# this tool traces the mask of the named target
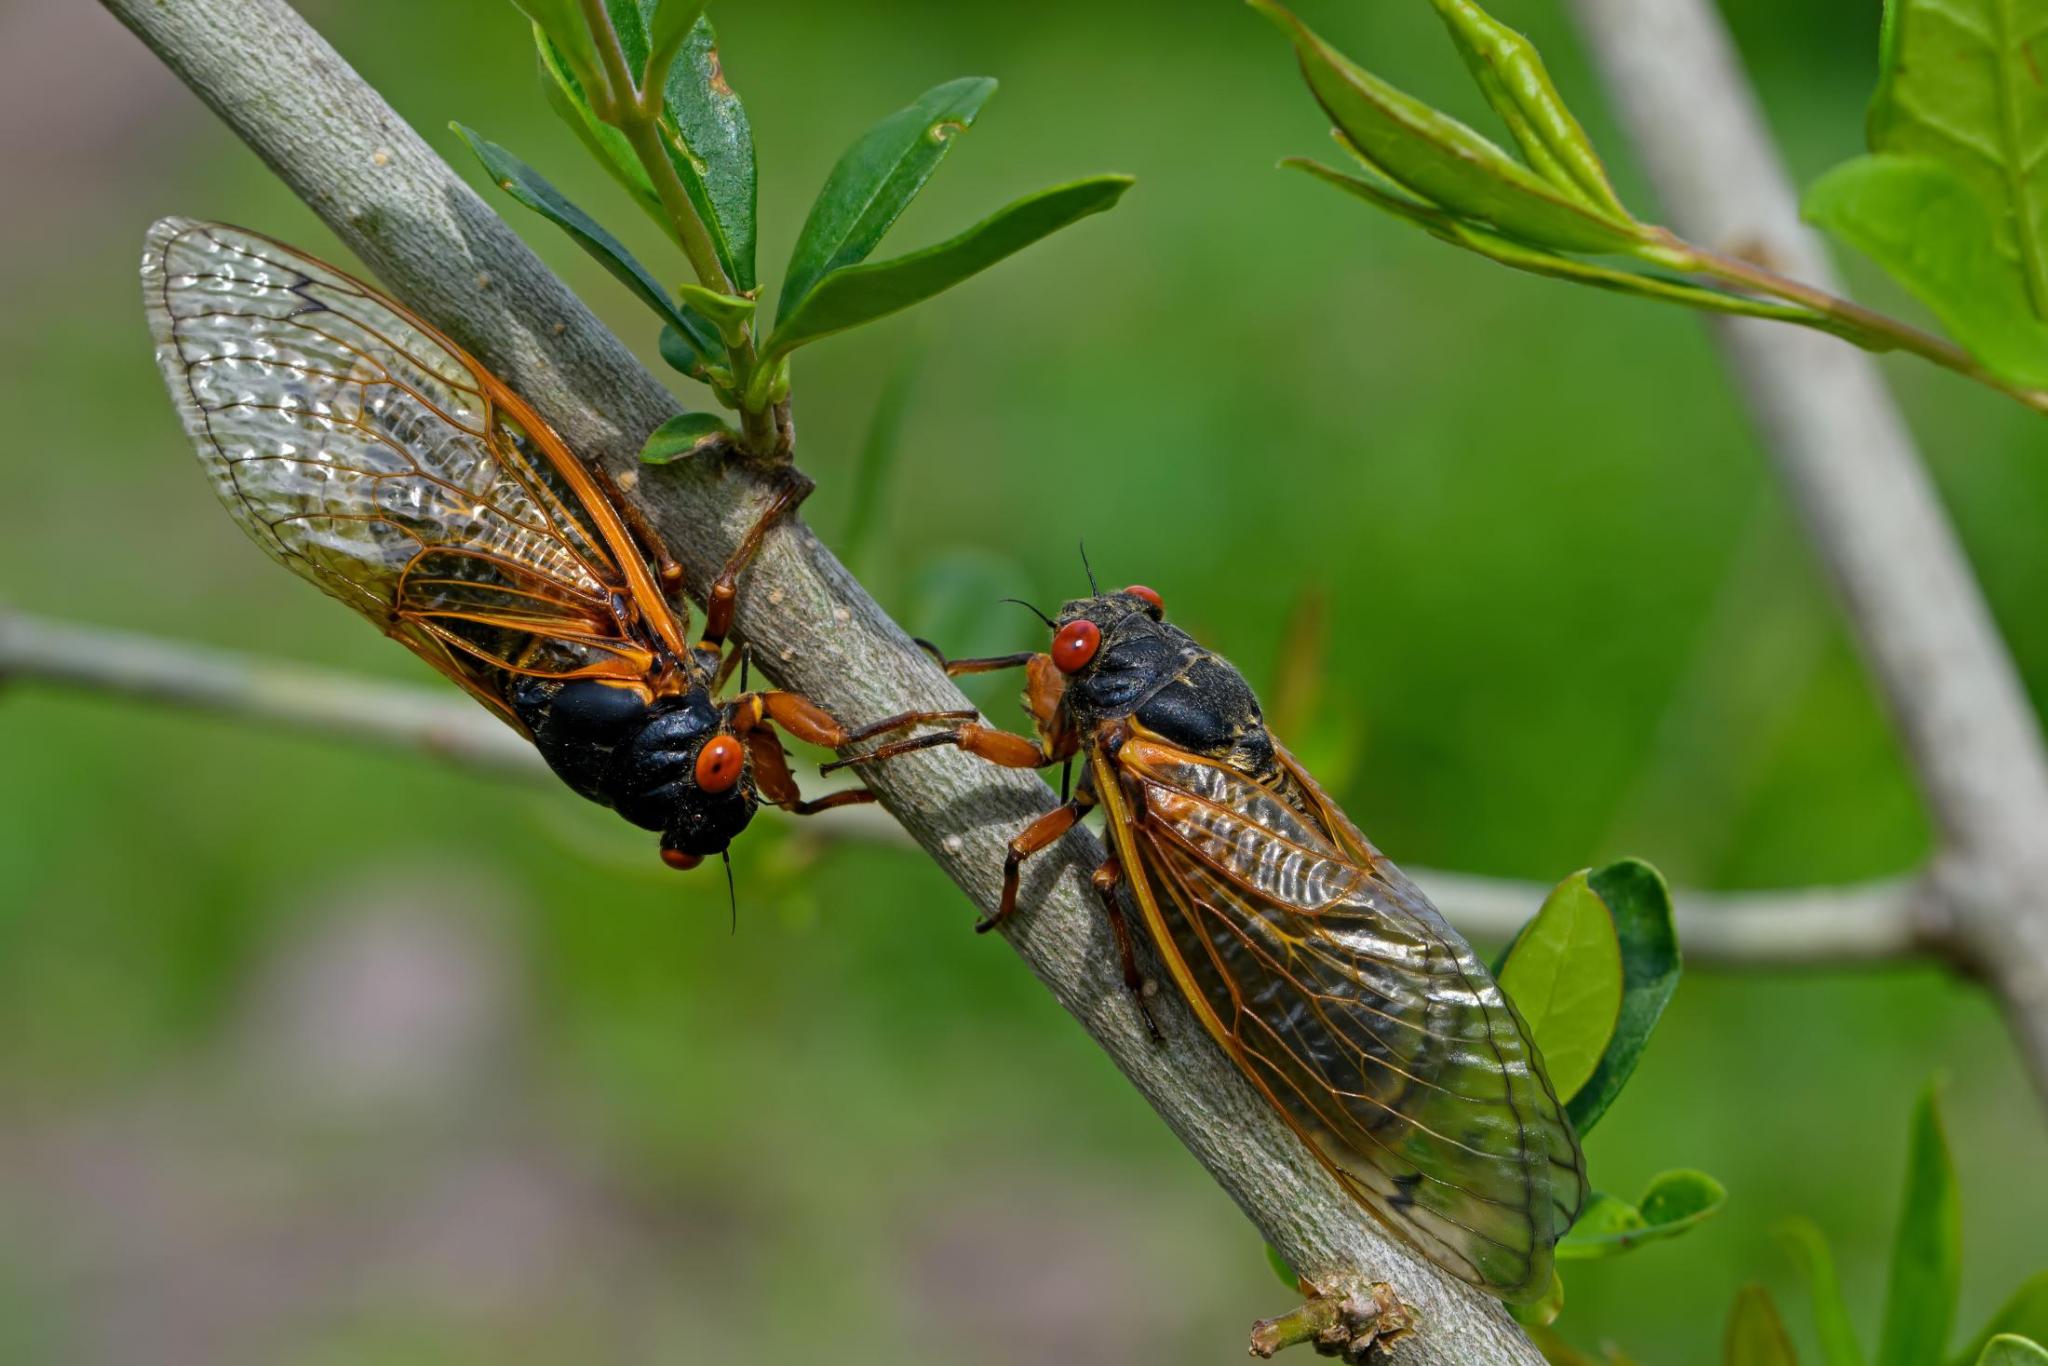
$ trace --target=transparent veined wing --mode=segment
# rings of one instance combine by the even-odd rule
[[[1412,883],[1380,856],[1283,750],[1280,779],[1270,784],[1142,736],[1126,740],[1112,760],[1131,807],[1144,885],[1137,899],[1170,965],[1210,1032],[1365,1207],[1453,1274],[1514,1300],[1538,1294],[1549,1286],[1553,1245],[1574,1220],[1586,1194],[1583,1157],[1520,1018],[1478,958]]]
[[[141,273],[158,362],[196,451],[219,497],[244,530],[274,558],[362,614],[517,726],[503,690],[515,677],[598,678],[640,686],[689,660],[680,623],[601,484],[518,397],[434,329],[362,282],[259,234],[216,224],[164,218],[148,233]]]

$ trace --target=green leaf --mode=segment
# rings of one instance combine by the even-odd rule
[[[578,0],[512,0],[516,7],[527,16],[537,30],[557,46],[580,81],[587,87],[599,80],[599,67],[589,28],[585,22]]]
[[[755,288],[756,169],[750,129],[740,100],[725,81],[718,59],[714,29],[699,11],[679,38],[668,26],[682,22],[662,0],[604,0],[628,68],[645,74],[652,59],[665,72],[658,129],[663,148],[696,212],[707,228],[724,273],[735,289],[744,293]],[[656,43],[652,25],[662,23],[662,38],[671,48],[664,53]]]
[[[1590,1258],[1611,1255],[1603,1251],[1586,1251],[1607,1240],[1635,1234],[1645,1228],[1646,1224],[1638,1207],[1618,1197],[1594,1191],[1565,1238],[1558,1244],[1558,1256],[1566,1260]]]
[[[1653,1179],[1636,1205],[1610,1195],[1596,1192],[1567,1235],[1556,1246],[1558,1260],[1597,1260],[1618,1256],[1646,1243],[1679,1236],[1720,1211],[1726,1200],[1726,1188],[1714,1178],[1700,1171],[1682,1169],[1662,1173]]]
[[[1977,1360],[1977,1366],[2048,1366],[2048,1350],[2032,1340],[2016,1335],[2000,1335],[1990,1340]]]
[[[680,51],[705,8],[704,0],[651,0],[651,5],[643,0],[642,8],[646,23],[650,54],[640,68],[642,89],[663,87],[675,57]]]
[[[1789,305],[1767,303],[1660,276],[1637,273],[1579,260],[1506,238],[1420,202],[1395,187],[1346,174],[1306,158],[1286,158],[1281,165],[1302,170],[1390,214],[1415,224],[1438,239],[1511,268],[1625,294],[1741,316],[1765,317],[1843,335],[1837,323],[1812,310]],[[1859,344],[1871,344],[1861,335],[1847,334]]]
[[[1887,1289],[1877,1366],[1922,1366],[1942,1360],[1955,1314],[1959,1280],[1960,1209],[1953,1167],[1941,1121],[1937,1089],[1930,1084],[1915,1107],[1909,1146],[1907,1175]]]
[[[1608,216],[1630,217],[1614,192],[1604,167],[1585,132],[1558,93],[1536,48],[1520,33],[1494,19],[1471,0],[1432,0],[1482,93],[1509,130],[1527,161],[1546,181]]]
[[[684,283],[677,286],[677,293],[685,306],[709,320],[729,344],[737,344],[756,309],[756,300],[716,292],[694,284]]]
[[[664,465],[696,455],[702,450],[734,438],[734,432],[715,414],[687,412],[670,419],[650,434],[638,457],[643,464]]]
[[[718,364],[713,355],[719,343],[716,333],[700,320],[684,315],[691,328],[687,333],[672,322],[664,324],[659,339],[659,352],[665,362],[678,371],[692,378],[716,387],[721,383],[730,388],[731,378],[729,370]]]
[[[1471,128],[1395,88],[1346,59],[1275,0],[1249,0],[1253,7],[1268,15],[1294,42],[1307,83],[1335,124],[1377,169],[1414,194],[1459,216],[1486,221],[1507,234],[1542,246],[1585,252],[1622,252],[1647,242],[1649,230],[1627,218],[1597,208],[1547,182]]]
[[[1942,162],[1974,187],[1991,216],[1996,250],[2022,273],[2027,306],[2034,316],[2048,321],[2048,92],[2040,75],[2048,54],[2048,0],[1896,0],[1886,18],[1884,69],[1866,121],[1870,145],[1875,152],[1925,156]]]
[[[1548,1289],[1536,1299],[1508,1304],[1509,1313],[1517,1322],[1528,1327],[1545,1327],[1555,1321],[1563,1309],[1565,1294],[1561,1278],[1553,1267]]]
[[[2048,1269],[2034,1274],[2021,1285],[1964,1350],[1954,1358],[1955,1366],[1968,1366],[1976,1362],[1995,1335],[2013,1334],[2048,1343]]]
[[[1513,945],[1499,975],[1499,984],[1521,1013],[1540,1052],[1553,1087],[1559,1095],[1571,1096],[1592,1076],[1616,1028],[1623,991],[1621,953],[1612,917],[1582,871],[1559,883]]]
[[[1797,1355],[1774,1304],[1764,1286],[1751,1284],[1742,1288],[1738,1293],[1727,1321],[1723,1349],[1723,1366],[1796,1366]]]
[[[555,223],[668,324],[690,335],[704,326],[681,312],[626,247],[515,155],[457,122],[450,126],[470,147],[493,180],[515,200]]]
[[[1783,1223],[1775,1230],[1802,1271],[1813,1303],[1816,1327],[1826,1366],[1864,1366],[1864,1358],[1840,1290],[1831,1252],[1823,1234],[1810,1220],[1795,1218]]]
[[[1300,1280],[1279,1250],[1267,1242],[1264,1246],[1267,1263],[1289,1293],[1299,1293]]]
[[[960,78],[932,88],[909,106],[886,117],[857,139],[833,168],[812,207],[793,250],[778,304],[778,322],[800,304],[819,280],[831,271],[864,261],[931,176],[960,133],[971,127],[980,109],[998,86],[992,78]]]
[[[765,356],[777,356],[823,337],[876,319],[934,296],[1079,219],[1111,208],[1133,182],[1128,176],[1098,176],[1052,188],[1011,203],[954,238],[925,249],[885,261],[841,268],[824,277],[801,305],[778,324],[764,348]]]
[[[673,238],[675,231],[646,172],[621,131],[599,119],[590,106],[585,87],[571,69],[560,48],[536,25],[535,42],[542,73],[542,86],[551,108],[567,124],[599,164],[624,188],[637,205]]]
[[[1629,1080],[1655,1027],[1676,988],[1681,970],[1679,947],[1668,889],[1655,867],[1630,858],[1593,871],[1588,878],[1589,887],[1611,913],[1622,957],[1622,997],[1616,1028],[1591,1078],[1568,1098],[1567,1112],[1582,1141]]]
[[[2001,377],[2023,385],[2048,386],[2048,326],[2027,305],[2027,286],[2018,263],[1999,248],[1991,211],[1972,184],[1945,163],[1923,156],[1871,155],[1836,166],[1809,188],[1802,208],[1805,216],[1872,258],[1933,311],[1954,339]]]
[[[757,169],[750,127],[740,99],[724,77],[710,20],[700,17],[689,31],[669,71],[664,95],[663,142],[690,198],[711,233],[727,278],[738,292],[755,290]]]
[[[1726,1188],[1713,1177],[1693,1169],[1678,1169],[1662,1173],[1653,1178],[1638,1204],[1647,1228],[1655,1236],[1670,1236],[1693,1226],[1717,1212],[1726,1201]]]

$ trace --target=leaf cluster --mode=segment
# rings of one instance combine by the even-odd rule
[[[1554,85],[1535,46],[1470,0],[1431,0],[1480,92],[1509,135],[1514,151],[1394,86],[1327,43],[1277,0],[1247,0],[1289,37],[1309,89],[1331,121],[1335,138],[1363,169],[1352,173],[1300,157],[1283,161],[1439,239],[1511,268],[1606,290],[1717,312],[1789,322],[1833,333],[1870,350],[1909,350],[2048,412],[2048,89],[2034,74],[2046,58],[2033,49],[2048,40],[2048,0],[1886,0],[1882,69],[1867,123],[1872,153],[1826,173],[1805,197],[1805,215],[1877,261],[1925,304],[1958,345],[1745,260],[1701,247],[1631,214],[1616,195],[1600,154]]]
[[[1574,874],[1557,885],[1503,954],[1495,976],[1531,1031],[1551,1082],[1582,1141],[1625,1087],[1679,982],[1682,961],[1668,889],[1658,871],[1643,861],[1631,859]],[[1703,1172],[1680,1168],[1662,1173],[1633,1201],[1596,1190],[1556,1249],[1559,1263],[1610,1258],[1685,1233],[1719,1211],[1727,1196],[1721,1183]],[[1563,1307],[1561,1275],[1545,1298],[1516,1312],[1527,1324],[1548,1324]]]
[[[1950,1352],[1961,1279],[1961,1212],[1955,1169],[1941,1119],[1938,1090],[1930,1085],[1916,1104],[1911,1122],[1908,1158],[1875,1359],[1876,1366],[2048,1366],[2048,1269],[2029,1278],[1961,1348]],[[1779,1227],[1779,1237],[1807,1283],[1824,1366],[1869,1366],[1843,1300],[1828,1242],[1812,1221],[1794,1218]],[[1730,1313],[1723,1341],[1727,1366],[1793,1366],[1799,1359],[1769,1291],[1759,1284],[1744,1288]]]
[[[788,457],[790,358],[800,348],[927,300],[1068,225],[1113,206],[1132,183],[1128,176],[1098,175],[1022,196],[941,243],[877,262],[869,258],[991,96],[997,82],[977,76],[944,82],[858,136],[840,159],[816,196],[787,264],[770,322],[756,268],[758,163],[745,107],[727,76],[702,0],[513,0],[532,23],[541,79],[549,103],[591,155],[682,253],[694,277],[669,287],[612,233],[515,154],[458,123],[455,127],[493,181],[515,201],[552,222],[607,268],[661,323],[660,354],[671,367],[705,385],[741,422],[737,433],[715,414],[687,413],[653,434],[642,457],[659,464],[729,440],[758,455]]]

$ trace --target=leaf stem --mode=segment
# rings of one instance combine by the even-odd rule
[[[605,82],[605,90],[589,92],[593,109],[606,122],[618,124],[622,105],[633,104],[637,98],[637,91],[614,26],[601,0],[581,0],[586,26],[591,33]]]
[[[1827,319],[1832,331],[1872,350],[1898,350],[1911,353],[2009,396],[2036,411],[2048,415],[2048,391],[2014,383],[1997,376],[1960,347],[1910,324],[1778,273],[1753,261],[1704,249],[1662,229],[1663,243],[1676,266],[1747,292],[1780,299],[1805,307]]]
[[[638,90],[618,36],[602,0],[580,0],[597,49],[607,89],[592,101],[592,111],[623,134],[648,176],[694,273],[703,287],[725,295],[735,290],[724,270],[709,232],[688,194],[661,140],[659,94]],[[787,424],[776,420],[772,402],[752,402],[753,379],[760,365],[750,325],[742,325],[737,338],[726,343],[742,427],[742,445],[756,455],[788,455]]]
[[[1267,1360],[1287,1348],[1312,1341],[1330,1332],[1341,1319],[1339,1303],[1334,1298],[1314,1297],[1294,1310],[1273,1319],[1258,1320],[1254,1325],[1250,1340],[1250,1355]]]

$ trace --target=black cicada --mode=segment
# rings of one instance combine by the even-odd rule
[[[1072,797],[1011,840],[1000,904],[984,930],[1014,911],[1020,861],[1060,839],[1091,807],[1102,807],[1112,853],[1095,875],[1134,992],[1143,985],[1117,889],[1125,886],[1168,973],[1213,1038],[1360,1204],[1450,1273],[1512,1301],[1534,1297],[1550,1286],[1554,1242],[1571,1226],[1587,1194],[1584,1160],[1524,1023],[1476,955],[1414,884],[1382,856],[1266,727],[1254,693],[1234,666],[1166,621],[1160,595],[1139,585],[1064,604],[1048,652],[949,663],[954,674],[1024,666],[1036,741],[970,722],[882,745],[848,764],[949,744],[1008,767],[1044,767],[1080,756],[1086,765]]]
[[[267,237],[223,225],[165,218],[149,232],[141,272],[160,367],[215,492],[246,533],[277,561],[362,614],[527,737],[573,790],[660,834],[663,860],[682,869],[724,852],[763,799],[799,814],[872,798],[863,788],[802,801],[774,729],[832,748],[858,738],[805,698],[778,690],[717,698],[740,655],[724,651],[739,576],[771,523],[797,503],[809,484],[793,474],[711,588],[703,637],[688,641],[686,608],[671,599],[683,576],[651,530],[597,468],[581,462],[533,409],[444,335],[371,287]]]

